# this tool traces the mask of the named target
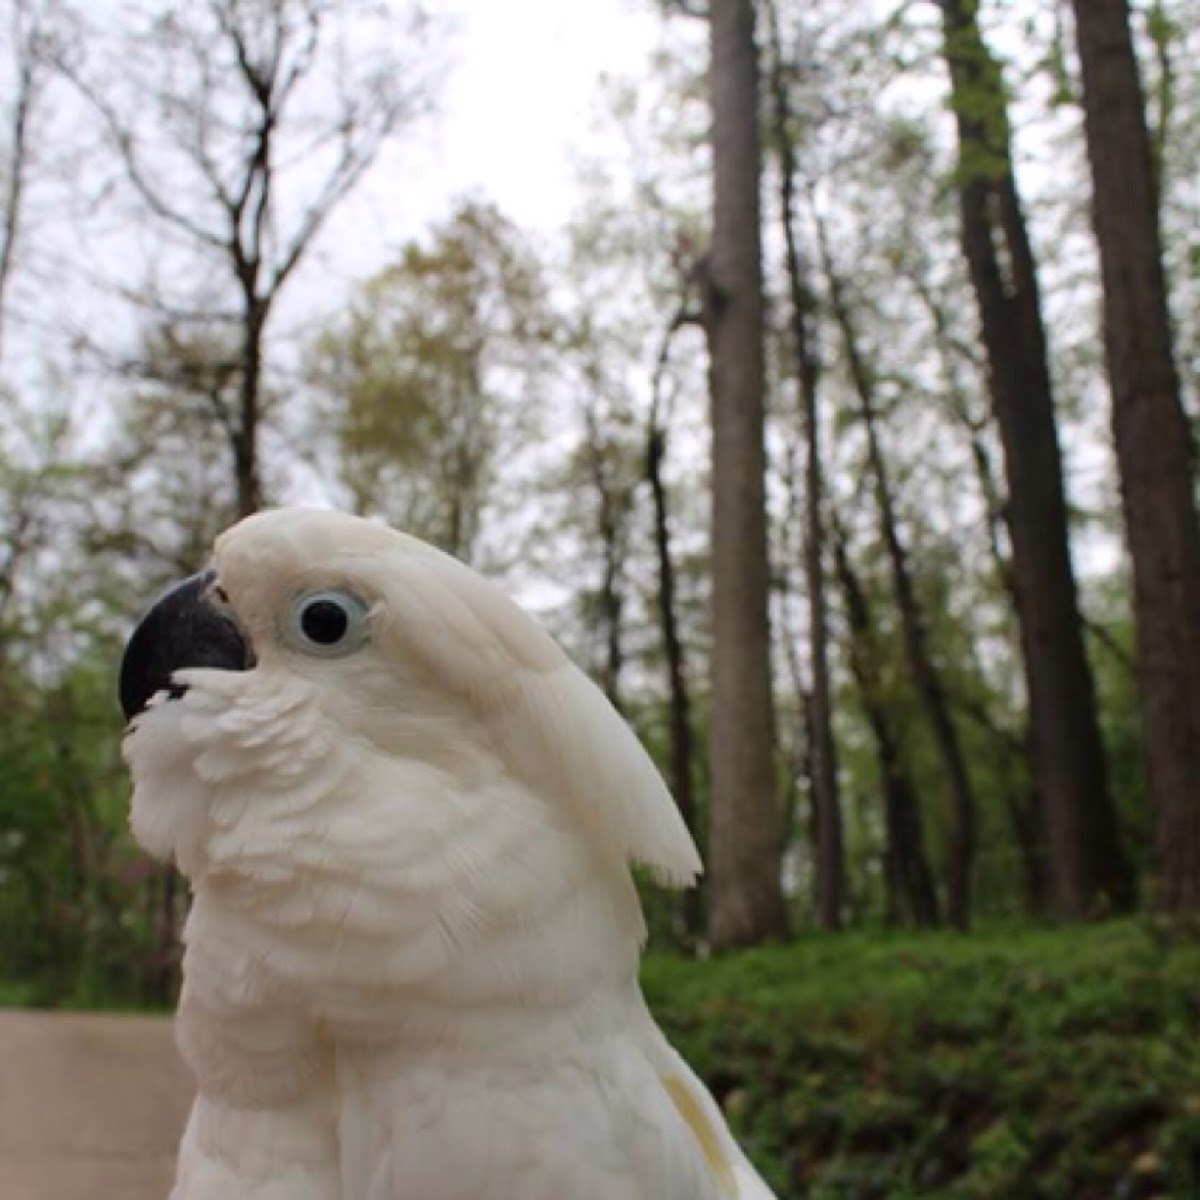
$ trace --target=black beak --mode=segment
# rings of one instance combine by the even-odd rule
[[[210,592],[215,579],[214,572],[208,571],[193,576],[174,586],[145,614],[127,643],[121,665],[119,685],[120,702],[127,721],[142,711],[155,693],[166,689],[173,698],[182,695],[185,689],[171,681],[175,671],[190,667],[205,667],[229,670],[246,670],[254,665],[253,652],[234,621],[210,603]]]

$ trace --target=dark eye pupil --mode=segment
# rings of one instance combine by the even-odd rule
[[[305,636],[313,642],[322,645],[332,645],[340,641],[347,631],[349,619],[344,608],[331,600],[315,600],[304,608],[300,618],[300,626]]]

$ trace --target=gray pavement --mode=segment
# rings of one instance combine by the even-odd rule
[[[0,1200],[165,1200],[170,1190],[175,1152],[191,1101],[192,1081],[175,1048],[169,1020],[136,1016],[0,1011]]]

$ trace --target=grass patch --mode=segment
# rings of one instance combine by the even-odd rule
[[[1151,923],[1130,921],[1067,929],[995,930],[964,937],[947,934],[814,934],[793,945],[698,962],[651,956],[643,969],[647,997],[668,1034],[713,1089],[750,1154],[782,1197],[809,1200],[898,1200],[941,1196],[958,1200],[1118,1200],[1200,1196],[1200,946],[1173,942]]]
[[[642,977],[652,1006],[668,1035],[710,1085],[748,1152],[783,1200],[1196,1200],[1200,1195],[1200,939],[1176,937],[1148,920],[1065,929],[991,929],[972,934],[810,934],[795,944],[698,962],[662,956],[648,957]],[[47,1003],[30,985],[0,981],[0,1008]],[[83,987],[53,1000],[57,1007],[127,1008]]]

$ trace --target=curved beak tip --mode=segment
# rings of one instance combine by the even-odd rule
[[[254,664],[251,648],[234,620],[209,602],[215,574],[210,570],[192,576],[168,590],[141,619],[126,644],[119,673],[119,700],[127,722],[144,710],[153,696],[165,690],[172,699],[182,695],[186,689],[172,681],[176,671],[193,666],[227,670],[247,670]]]

